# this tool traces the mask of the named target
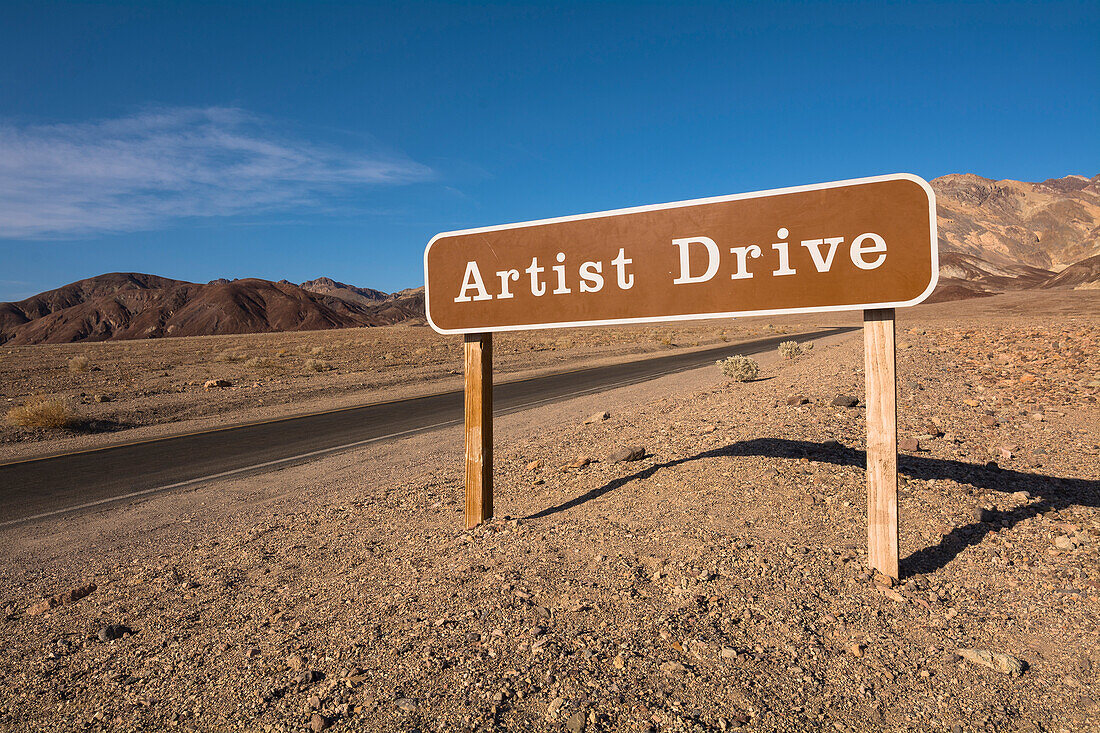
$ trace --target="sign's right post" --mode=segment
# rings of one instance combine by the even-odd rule
[[[866,471],[868,495],[868,566],[894,579],[899,577],[897,462],[896,358],[894,308],[864,310],[865,366],[867,430]]]

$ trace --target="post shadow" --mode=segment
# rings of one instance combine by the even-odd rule
[[[1035,515],[1076,505],[1095,507],[1100,506],[1100,480],[1074,479],[1027,473],[999,467],[995,463],[975,464],[954,460],[899,454],[898,472],[911,478],[924,480],[949,479],[983,489],[1008,493],[1027,491],[1038,500],[1013,509],[991,511],[986,519],[953,529],[935,545],[918,550],[902,560],[903,575],[932,572],[943,567],[967,547],[979,544],[986,535],[1001,528],[1003,523],[1012,526]],[[567,501],[532,514],[527,519],[543,518],[578,506],[616,490],[633,481],[651,477],[661,469],[705,458],[751,456],[793,459],[805,458],[839,465],[865,468],[866,452],[848,447],[834,441],[820,442],[771,438],[760,438],[735,443],[698,453],[689,457],[652,465],[630,475],[618,478]]]

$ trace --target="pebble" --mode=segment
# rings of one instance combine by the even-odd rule
[[[592,463],[592,458],[586,455],[582,455],[577,457],[574,461],[568,464],[568,468],[582,468],[587,466]]]
[[[908,437],[899,439],[898,446],[900,450],[908,452],[915,452],[923,450],[917,438]]]
[[[305,661],[303,657],[296,654],[292,654],[287,657],[287,664],[289,668],[294,671],[299,671],[303,669],[305,665]]]
[[[209,379],[204,384],[204,389],[209,390],[219,388],[226,388],[232,386],[232,384],[229,380],[221,379]]]
[[[602,412],[595,413],[584,420],[584,424],[592,424],[604,421],[610,418],[610,413],[606,411]]]
[[[853,408],[859,406],[859,400],[856,396],[839,394],[831,401],[831,405],[840,407]]]
[[[535,471],[539,469],[543,466],[543,461],[536,459],[529,462],[526,467],[526,471]]]
[[[580,733],[584,730],[586,722],[586,716],[584,712],[578,711],[569,717],[566,723],[566,730],[572,733]]]
[[[555,718],[565,702],[562,697],[558,696],[553,699],[548,705],[546,713],[546,718],[549,720]]]
[[[116,640],[121,638],[127,634],[132,634],[133,630],[124,625],[118,624],[109,624],[100,628],[97,635],[100,642],[106,642]]]
[[[786,403],[789,406],[799,406],[807,404],[811,401],[803,395],[792,395],[787,398]]]
[[[1066,535],[1062,535],[1055,538],[1054,543],[1058,549],[1066,551],[1071,551],[1077,548],[1078,544],[1073,537]]]
[[[399,698],[394,702],[397,708],[405,712],[414,712],[417,708],[417,700],[412,698]]]
[[[310,730],[317,732],[321,731],[328,727],[328,721],[325,717],[318,713],[313,713],[310,720],[309,725]]]
[[[993,521],[994,517],[993,512],[986,508],[981,506],[976,506],[972,508],[972,516],[974,521],[980,523],[987,523]]]
[[[608,456],[607,461],[612,463],[636,461],[644,458],[646,454],[646,448],[641,446],[628,446],[614,452]]]
[[[959,648],[955,651],[961,657],[973,663],[984,666],[1006,675],[1020,675],[1026,670],[1026,663],[1013,656],[988,650]]]

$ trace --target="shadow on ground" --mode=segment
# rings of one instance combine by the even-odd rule
[[[990,533],[1037,515],[1075,505],[1095,507],[1100,506],[1100,481],[1066,478],[1026,473],[999,467],[996,463],[978,464],[920,456],[899,455],[898,473],[920,480],[948,479],[983,489],[1008,493],[1026,491],[1038,500],[1016,508],[986,512],[984,520],[953,529],[935,545],[918,550],[901,561],[902,575],[931,572],[943,567],[967,547],[978,544]],[[633,474],[619,478],[563,503],[532,514],[527,519],[547,517],[596,499],[633,481],[648,478],[662,469],[705,458],[751,456],[797,459],[801,458],[863,468],[866,462],[865,451],[850,448],[834,441],[822,442],[762,438],[734,443],[685,458],[649,466]]]

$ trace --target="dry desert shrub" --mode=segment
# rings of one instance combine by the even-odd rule
[[[242,354],[238,352],[224,351],[214,357],[215,362],[231,363],[235,362],[244,361],[246,357]]]
[[[68,362],[69,371],[73,373],[80,373],[87,372],[91,367],[90,359],[84,355],[78,355],[71,358]]]
[[[263,357],[257,356],[246,360],[243,365],[250,368],[270,368],[276,366],[270,359]]]
[[[797,342],[792,340],[780,343],[778,349],[780,355],[786,359],[793,359],[801,355],[803,351],[801,347]]]
[[[719,360],[716,362],[723,374],[732,380],[738,382],[744,382],[753,380],[759,375],[759,367],[756,361],[741,355],[735,355],[723,360]]]
[[[22,405],[14,407],[7,412],[7,420],[14,425],[33,428],[61,428],[67,426],[73,420],[65,401],[57,397],[51,397],[43,395],[37,395],[30,398]]]
[[[316,359],[309,359],[304,362],[303,366],[307,371],[318,372],[328,371],[333,369],[332,365],[322,360]]]

